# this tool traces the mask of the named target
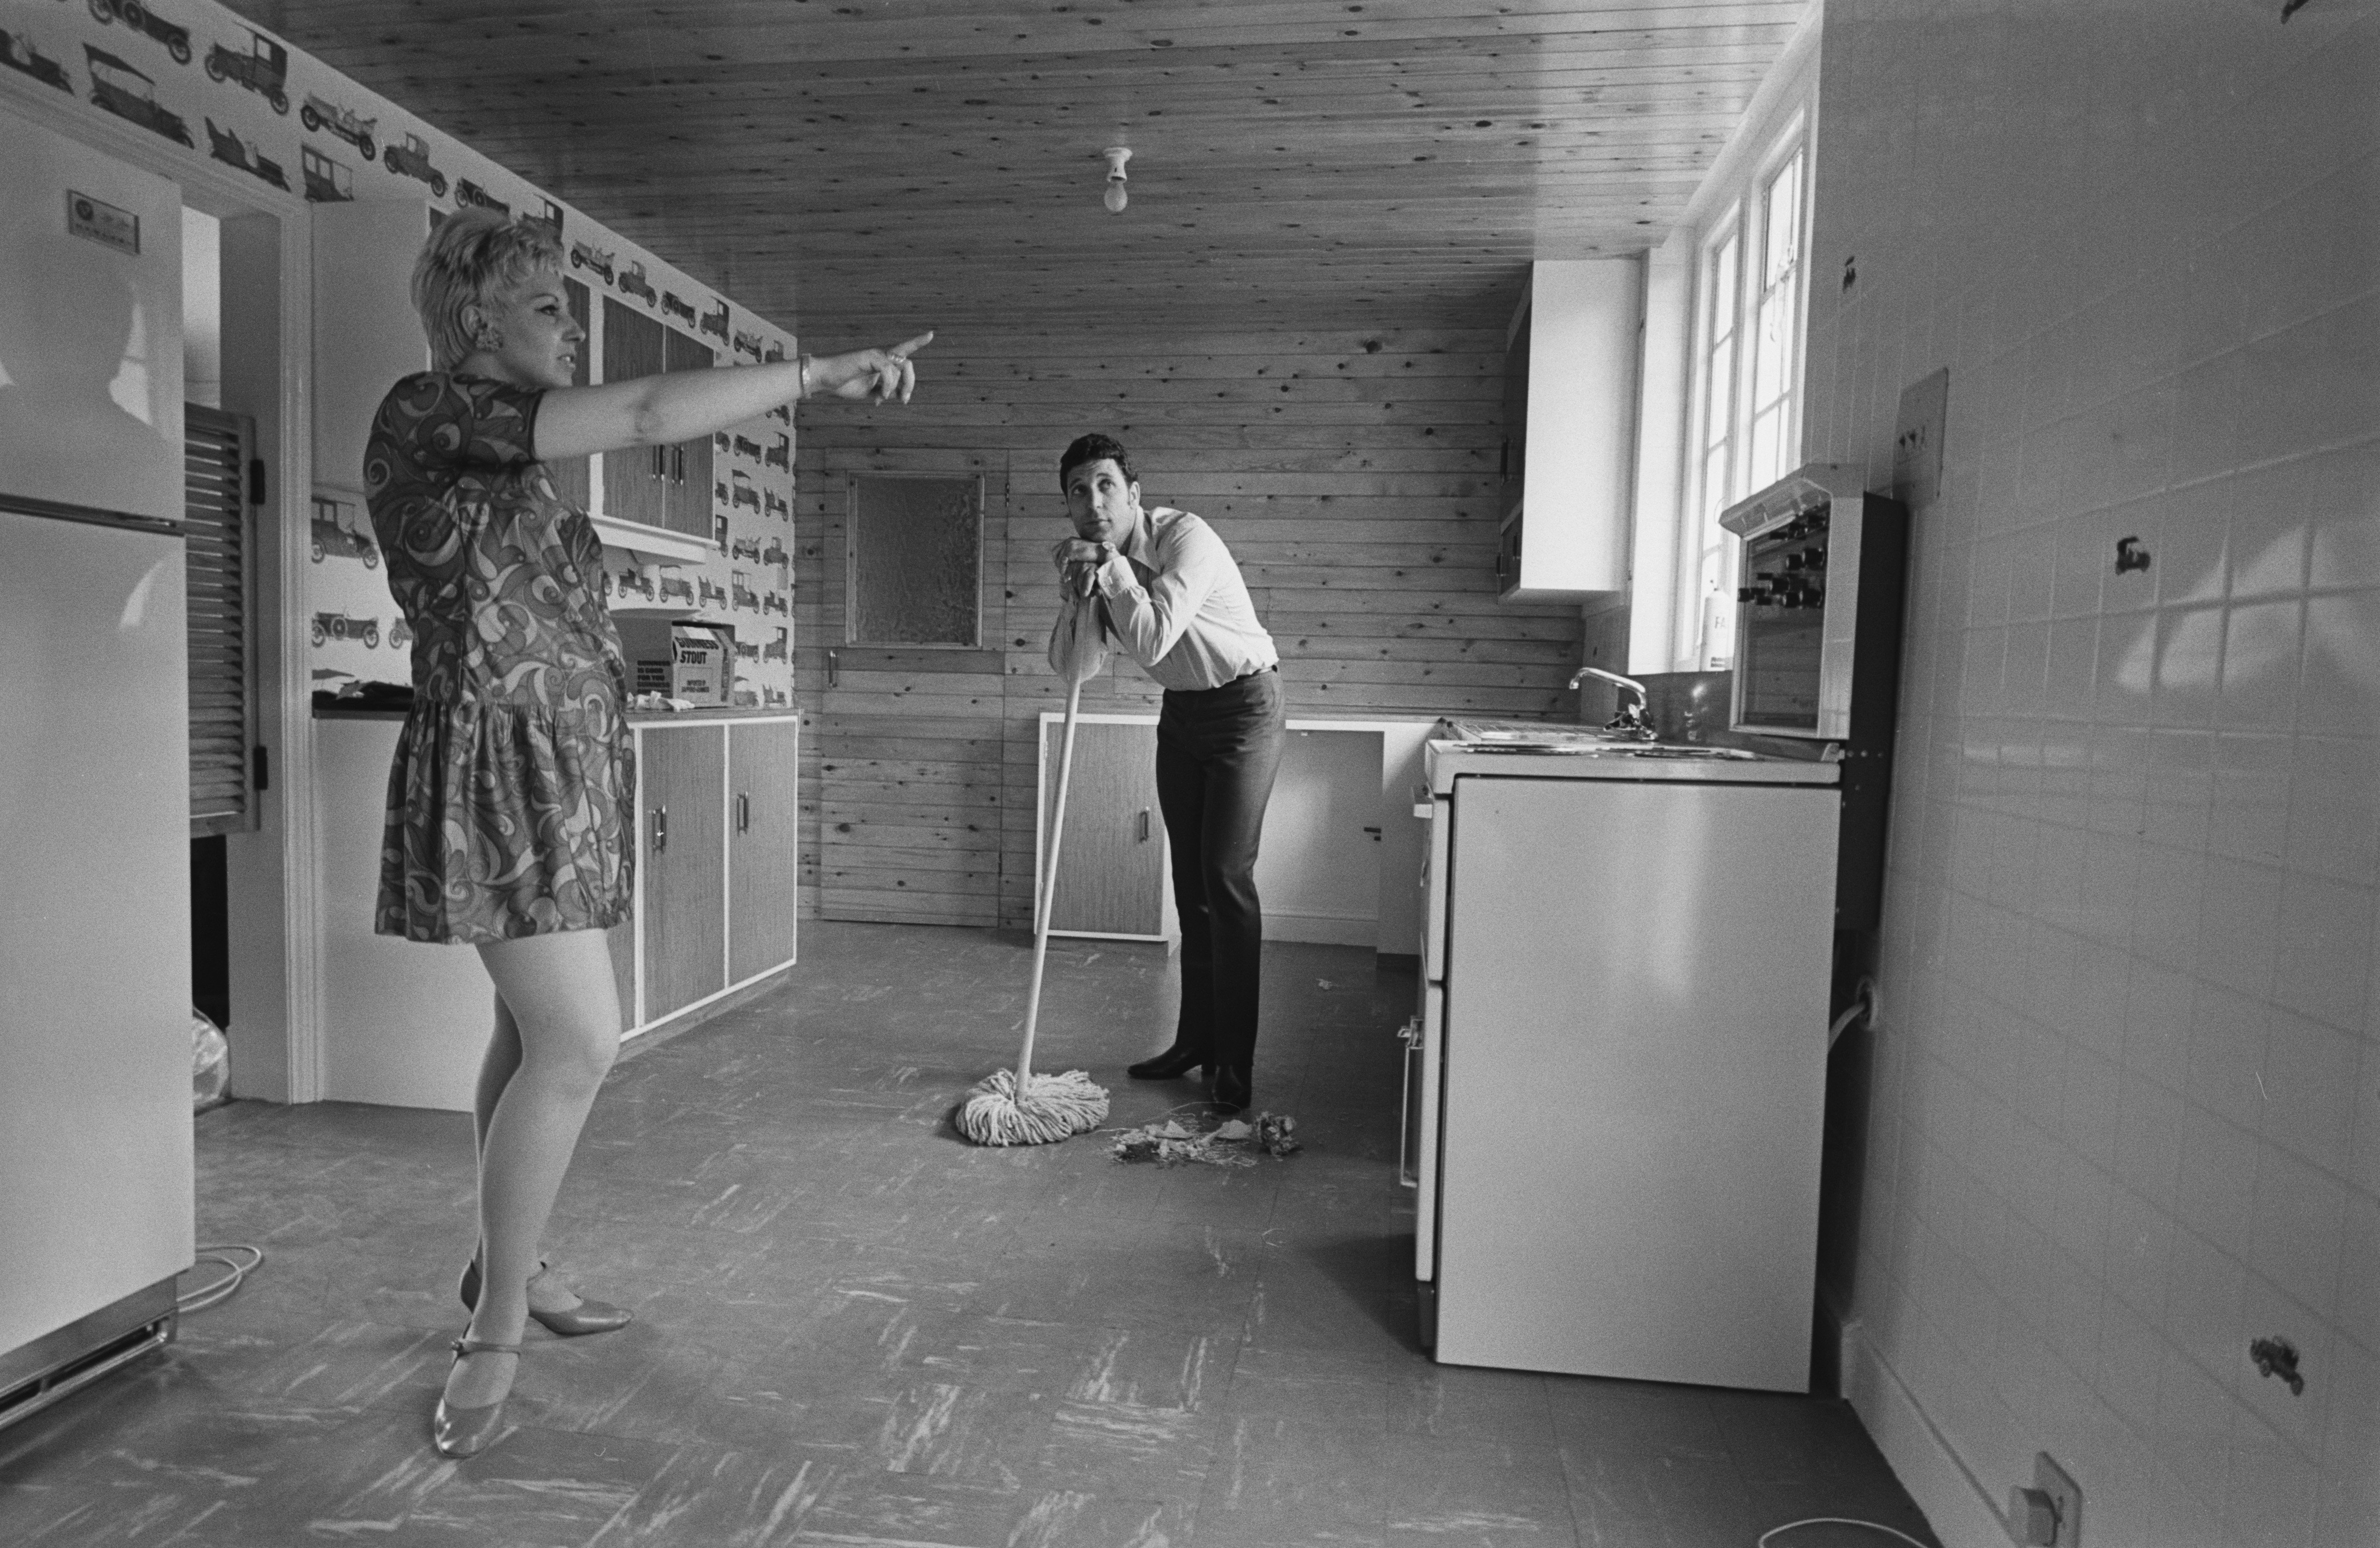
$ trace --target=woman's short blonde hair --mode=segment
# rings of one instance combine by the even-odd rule
[[[483,207],[468,206],[445,216],[425,244],[411,276],[411,296],[427,336],[435,368],[450,371],[477,347],[465,311],[474,305],[492,310],[504,295],[543,269],[559,269],[563,259],[559,241],[545,224],[512,218]]]

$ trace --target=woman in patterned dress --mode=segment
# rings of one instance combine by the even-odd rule
[[[412,286],[436,368],[398,382],[379,408],[366,453],[368,504],[395,597],[413,632],[413,702],[392,768],[375,927],[382,934],[476,946],[495,987],[495,1026],[475,1093],[480,1241],[461,1286],[472,1315],[437,1408],[432,1439],[447,1456],[471,1456],[497,1435],[528,1316],[562,1334],[601,1332],[625,1323],[626,1313],[580,1298],[542,1265],[538,1243],[598,1087],[616,1055],[622,1025],[603,931],[625,918],[631,895],[634,762],[623,712],[630,690],[617,636],[601,592],[601,545],[587,516],[559,498],[543,462],[702,437],[814,393],[905,403],[916,381],[908,357],[930,333],[892,347],[574,387],[576,356],[586,336],[568,311],[558,243],[545,226],[469,208],[446,217],[419,257]]]

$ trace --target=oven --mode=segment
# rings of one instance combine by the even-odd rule
[[[1895,501],[1863,490],[1864,469],[1851,465],[1811,464],[1722,512],[1721,525],[1740,539],[1738,645],[1730,724],[1737,732],[1859,744],[1890,725],[1906,543],[1904,513]]]
[[[1864,490],[1864,469],[1852,464],[1810,464],[1722,512],[1719,522],[1740,540],[1738,652],[1732,677],[1730,727],[1734,733],[1833,744],[1822,754],[1842,763],[1842,823],[1838,862],[1838,925],[1847,930],[1874,930],[1880,919],[1891,749],[1895,724],[1908,537],[1906,512],[1894,499]]]

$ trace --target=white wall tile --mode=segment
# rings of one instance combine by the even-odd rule
[[[1812,272],[1860,256],[1861,291],[1813,299],[1833,322],[1826,370],[1810,375],[1805,455],[1886,468],[1899,389],[1943,363],[1951,367],[1945,480],[1935,506],[1915,513],[1900,758],[1890,886],[1884,969],[1892,1030],[1912,1051],[1871,1115],[1897,1156],[1890,1225],[1864,1244],[1854,1292],[1887,1359],[1991,1489],[2054,1438],[2095,1500],[2093,1542],[2167,1548],[2255,1542],[2307,1548],[2379,1540],[2380,1339],[2380,14],[2368,6],[2309,6],[2284,28],[2268,5],[2180,0],[2145,11],[2052,0],[1945,0],[1914,20],[1907,0],[1830,0],[1825,25]],[[2245,1341],[2270,1333],[2299,1344],[2309,1396],[2254,1376]],[[1997,1242],[1985,1273],[1959,1274],[1961,1243]],[[2150,567],[2117,573],[2117,541],[2131,537]]]

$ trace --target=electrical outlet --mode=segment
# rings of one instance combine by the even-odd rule
[[[1946,367],[1904,388],[1900,399],[1895,440],[1892,489],[1893,496],[1913,511],[1933,502],[1938,493],[1947,417],[1948,371]]]
[[[2079,1548],[2082,1494],[2078,1483],[2046,1453],[2037,1453],[2033,1486],[2012,1488],[2008,1526],[2011,1538],[2024,1548]]]

